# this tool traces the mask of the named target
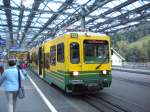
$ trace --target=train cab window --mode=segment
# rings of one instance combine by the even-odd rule
[[[50,49],[50,64],[52,65],[56,65],[56,46],[52,46]]]
[[[79,44],[75,42],[74,42],[70,44],[70,59],[71,63],[75,64],[79,63],[80,59],[79,50]]]
[[[103,40],[84,40],[83,44],[84,46],[84,62],[87,63],[107,63],[109,60],[109,46],[107,41]]]
[[[62,44],[58,44],[57,47],[57,61],[60,62],[64,62],[64,43],[60,43]]]

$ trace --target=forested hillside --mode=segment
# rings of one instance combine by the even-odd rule
[[[144,24],[146,25],[141,25],[141,26],[130,29],[126,29],[125,31],[118,33],[114,34],[112,37],[112,46],[127,60],[125,61],[132,62],[150,62],[150,24]]]

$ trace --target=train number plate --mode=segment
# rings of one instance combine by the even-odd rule
[[[98,86],[98,84],[96,83],[89,83],[88,86],[90,87],[94,86]]]

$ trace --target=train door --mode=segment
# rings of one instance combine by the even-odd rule
[[[43,70],[45,67],[45,53],[43,53]]]
[[[39,75],[42,76],[43,74],[42,75],[43,67],[43,54],[42,47],[40,47],[39,50]]]
[[[46,62],[45,64],[46,60],[44,50],[43,48],[43,78],[45,74],[45,70],[46,66],[45,67]]]

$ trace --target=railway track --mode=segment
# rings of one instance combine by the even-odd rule
[[[113,95],[110,93],[102,93],[101,95],[101,93],[95,96],[91,95],[84,96],[84,98],[82,98],[82,100],[90,105],[94,108],[101,112],[150,112],[150,109],[147,108],[141,105],[131,101],[125,100],[124,98],[117,96]]]
[[[123,98],[122,96],[119,96],[115,94],[113,94],[109,92],[102,92],[104,91],[100,92],[99,94],[95,95],[88,95],[82,96],[82,95],[78,97],[77,95],[75,98],[75,99],[79,99],[86,103],[90,106],[94,108],[100,112],[150,112],[150,109],[148,108],[147,108],[139,103],[139,105],[136,101],[136,103]],[[122,80],[127,82],[134,83],[126,80]],[[121,79],[117,77],[117,78],[115,77],[115,79],[119,80]],[[138,85],[142,85],[141,83],[139,84],[138,82]]]
[[[105,100],[105,99],[98,96],[87,96],[83,98],[84,101],[90,105],[98,110],[98,111],[103,112],[133,112],[127,109],[122,108],[120,105],[112,103],[111,101]]]
[[[117,95],[117,96],[111,93],[105,93],[106,96],[108,97],[108,96],[112,98],[113,99],[117,100],[123,103],[124,104],[130,105],[132,108],[136,109],[136,112],[150,112],[150,109],[145,107],[140,104],[136,103],[138,102],[133,102],[123,98],[123,97]],[[103,96],[99,96],[97,97],[101,97]],[[104,99],[104,98],[103,97],[103,99]],[[129,107],[128,106],[128,108],[129,108]]]

